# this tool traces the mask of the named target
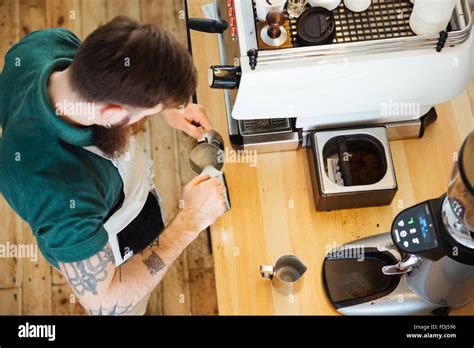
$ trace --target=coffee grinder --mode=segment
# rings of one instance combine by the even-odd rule
[[[347,315],[405,315],[428,314],[448,314],[451,309],[460,307],[470,302],[474,294],[474,131],[468,137],[463,144],[448,188],[448,192],[439,198],[423,202],[401,212],[393,221],[391,232],[357,240],[334,249],[327,254],[323,265],[323,279],[326,295],[338,312]]]

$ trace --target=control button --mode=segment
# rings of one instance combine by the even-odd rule
[[[412,228],[408,231],[412,234],[415,234],[417,232],[416,228]]]
[[[408,241],[404,241],[404,243],[403,244],[405,248],[408,248],[409,246],[409,242]]]
[[[403,238],[407,236],[407,232],[404,230],[400,232],[400,236]]]
[[[232,37],[235,38],[237,37],[237,29],[236,27],[232,27],[231,32]]]
[[[400,227],[404,227],[405,225],[403,220],[402,220],[398,222],[398,226]]]
[[[228,7],[232,7],[234,4],[234,0],[228,0],[227,3]]]
[[[400,242],[400,238],[398,229],[395,229],[395,235],[397,242]]]
[[[420,244],[420,242],[418,238],[413,238],[412,241],[414,244]]]
[[[409,225],[414,223],[414,218],[413,217],[409,219],[408,223]]]
[[[228,10],[229,17],[234,17],[235,15],[235,9],[233,7],[229,7],[229,12]]]
[[[230,17],[230,23],[231,27],[234,27],[232,28],[236,27],[236,21],[235,17]]]

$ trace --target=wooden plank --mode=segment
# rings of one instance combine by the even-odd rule
[[[9,0],[0,2],[0,36],[3,40],[0,40],[0,69],[4,68],[3,67],[4,61],[4,57],[10,47],[20,39],[20,23],[19,0]]]
[[[470,84],[467,90],[468,92],[470,103],[471,110],[471,114],[474,118],[474,79]]]
[[[51,267],[48,262],[44,259],[42,255],[38,255],[37,263],[26,259],[23,262],[23,289],[22,294],[23,298],[22,303],[22,313],[25,315],[47,315],[51,314],[52,310],[51,296],[52,286]],[[25,244],[36,245],[36,241],[29,227],[24,222],[23,225]]]
[[[174,34],[182,44],[187,45],[187,39],[185,18],[184,15],[183,2],[174,0],[141,0],[140,5],[141,3],[142,21],[145,23],[154,24],[159,26]]]
[[[0,35],[3,39],[0,42],[0,69],[3,69],[4,57],[10,47],[20,39],[20,27],[19,2],[14,0],[0,2]],[[4,244],[8,242],[15,244],[21,228],[20,220],[18,217],[8,205],[4,198],[0,194],[0,209],[4,218],[0,221],[0,244]],[[8,258],[1,261],[0,266],[0,273],[2,276],[0,279],[0,288],[12,287],[21,285],[21,259]],[[0,301],[4,302],[3,296],[7,296],[7,292],[0,293]]]
[[[80,37],[82,35],[81,30],[81,4],[80,0],[46,0],[46,21],[47,27],[51,28],[56,27],[64,28],[70,30]]]
[[[107,16],[106,15],[106,0],[81,0],[81,21],[82,39],[84,39],[93,31],[98,27],[106,23]]]
[[[193,313],[191,308],[192,304],[189,280],[189,274],[187,264],[186,252],[184,252],[178,259],[162,280],[163,308],[163,314],[168,315],[189,315]]]
[[[217,315],[218,313],[217,298],[215,290],[215,280],[213,268],[202,268],[190,270],[191,291],[192,311],[193,314],[206,315]]]
[[[24,315],[35,314],[51,314],[51,267],[41,255],[36,263],[24,259],[23,266],[23,272],[22,311]],[[29,32],[46,28],[46,2],[43,0],[20,0],[20,13],[22,32],[23,35]],[[29,227],[26,223],[22,223],[23,236],[25,244],[36,245],[36,241]]]
[[[21,302],[22,298],[21,293],[21,288],[12,288],[8,289],[0,289],[0,315],[22,315],[22,309]]]
[[[188,267],[190,270],[201,269],[209,269],[214,267],[214,259],[209,249],[209,244],[208,233],[204,230],[193,243],[187,248]]]
[[[59,271],[53,268],[52,269],[52,285],[62,285],[67,284],[67,282],[66,280]]]
[[[146,315],[152,315],[150,316],[157,315],[163,315],[164,313],[163,302],[163,298],[162,283],[160,283],[153,291],[150,296],[149,302],[148,303]]]
[[[140,0],[106,0],[106,13],[107,21],[111,20],[115,17],[121,15],[126,15],[126,16],[140,20],[141,16],[140,9]]]
[[[20,8],[21,30],[21,37],[33,31],[47,28],[46,27],[46,15],[45,11],[46,5],[45,0],[20,0]]]
[[[468,89],[467,89],[464,91],[450,102],[453,114],[457,115],[456,116],[455,121],[460,139],[464,140],[474,128],[474,109],[471,108],[471,103]]]
[[[458,316],[461,315],[470,315],[470,316],[474,315],[474,301],[472,301],[466,305],[462,307],[451,311],[450,315]]]
[[[2,195],[0,195],[0,210],[2,213],[2,219],[0,219],[0,245],[6,247],[10,244],[15,246],[22,243],[22,233],[21,220],[15,212],[10,208]],[[21,286],[22,282],[22,266],[25,259],[13,257],[6,257],[1,258],[0,267],[0,288],[9,288]]]
[[[64,284],[62,285],[56,285],[52,287],[52,315],[83,315],[87,314],[76,298],[73,294],[68,284]]]

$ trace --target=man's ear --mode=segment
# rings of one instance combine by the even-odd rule
[[[115,125],[122,123],[124,119],[128,116],[128,111],[120,105],[104,105],[100,110],[100,119],[101,125],[107,127]]]
[[[138,114],[139,118],[143,118],[144,117],[153,115],[158,114],[162,112],[164,108],[164,104],[161,103],[151,108],[142,109]]]
[[[162,103],[158,104],[156,107],[157,113],[161,113],[165,108],[164,104]]]

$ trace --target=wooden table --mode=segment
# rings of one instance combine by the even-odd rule
[[[438,119],[427,131],[422,139],[390,142],[399,188],[398,192],[391,206],[327,212],[319,213],[315,209],[306,149],[294,151],[258,155],[257,165],[226,163],[224,168],[233,209],[225,214],[211,229],[219,310],[220,314],[337,314],[324,295],[321,275],[322,263],[328,248],[363,237],[389,231],[393,219],[398,212],[418,202],[437,197],[446,191],[456,152],[467,135],[474,127],[474,83],[453,101],[437,107]],[[225,137],[229,149],[223,92],[207,87],[207,71],[209,66],[220,63],[216,35],[195,32],[191,32],[190,36],[195,64],[199,72],[198,101],[205,106],[213,125]],[[259,264],[274,264],[279,257],[286,254],[296,254],[308,267],[303,288],[293,299],[278,294],[272,289],[270,282],[260,277]],[[211,0],[188,0],[189,17],[203,18],[201,6]],[[474,314],[474,304],[469,305],[454,312],[461,314]]]

